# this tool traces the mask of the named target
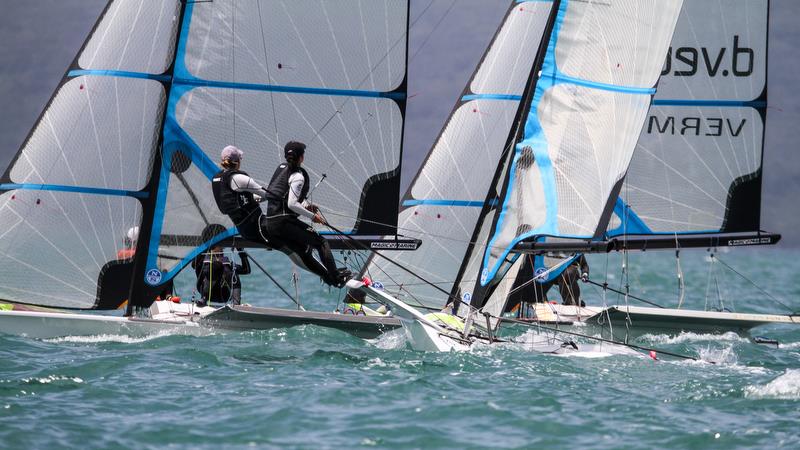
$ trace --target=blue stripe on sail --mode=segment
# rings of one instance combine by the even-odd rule
[[[559,71],[557,71],[554,77],[555,81],[577,85],[587,87],[594,89],[629,94],[648,95],[652,95],[656,93],[656,88],[646,88],[623,86],[602,83],[571,77]]]
[[[193,15],[194,3],[190,2],[186,4],[183,26],[180,33],[174,72],[174,82],[178,84],[203,87],[222,88],[247,90],[305,94],[381,98],[389,98],[399,100],[406,99],[407,92],[389,92],[343,89],[318,88],[294,86],[287,86],[245,83],[222,81],[205,80],[198,78],[191,73],[186,66],[185,59],[187,52],[186,48],[188,40],[191,20]]]
[[[146,198],[150,195],[147,192],[88,187],[45,184],[21,183],[23,184],[9,183],[7,184],[0,184],[0,190],[29,190],[52,191],[69,192],[90,194],[97,195],[122,196],[140,198]]]
[[[614,209],[614,214],[620,219],[620,225],[614,229],[607,232],[607,236],[612,237],[624,234],[653,234],[652,230],[645,223],[620,197],[618,197]]]
[[[382,98],[403,99],[407,96],[405,92],[388,92],[355,90],[288,86],[257,84],[203,80],[195,78],[176,78],[174,82],[182,84],[201,87],[223,88],[243,90],[266,91],[288,93],[307,94],[337,96]]]
[[[541,284],[550,282],[554,280],[566,270],[574,261],[580,257],[580,253],[571,257],[569,262],[562,264],[559,268],[552,271],[542,279],[538,279],[535,281]],[[545,259],[544,255],[535,255],[534,260],[533,269],[534,275],[538,275],[550,268],[545,263]]]
[[[606,232],[606,238],[612,238],[627,235],[652,235],[656,236],[669,235],[680,235],[710,233],[719,233],[720,229],[707,230],[673,231],[664,231],[654,232],[645,222],[645,221],[634,212],[630,205],[626,204],[621,198],[618,198],[615,205],[614,212],[621,222],[619,226]]]
[[[168,75],[158,75],[139,72],[108,70],[96,70],[73,70],[68,73],[68,77],[75,77],[87,75],[92,76],[103,76],[127,78],[150,79],[165,82],[171,82],[172,77]]]
[[[698,100],[658,99],[654,99],[651,104],[658,106],[697,106],[720,107],[747,107],[762,108],[767,106],[766,101],[747,101],[725,100]]]
[[[166,282],[176,276],[182,269],[199,255],[207,250],[215,244],[229,237],[232,237],[239,233],[235,227],[232,227],[210,239],[194,249],[175,266],[170,271],[163,273],[159,284]],[[150,266],[148,263],[148,271],[150,270]],[[149,264],[149,255],[148,257],[148,262]]]
[[[468,95],[464,95],[461,99],[462,101],[481,100],[506,100],[521,101],[522,97],[521,95],[505,94],[472,94]]]
[[[544,223],[537,228],[514,239],[507,247],[502,250],[502,254],[497,257],[493,266],[489,267],[490,252],[485,252],[480,277],[480,285],[485,286],[494,279],[515,244],[526,237],[533,236],[537,234],[556,234],[557,201],[554,175],[551,168],[552,164],[547,151],[547,142],[537,112],[538,106],[546,90],[555,85],[556,81],[553,76],[544,76],[545,73],[557,73],[555,62],[555,47],[558,35],[567,8],[568,0],[562,0],[559,7],[545,57],[540,78],[537,83],[524,128],[523,140],[515,145],[515,154],[509,169],[509,190],[514,186],[518,158],[522,149],[527,146],[531,146],[540,175],[544,196],[546,212]],[[494,233],[486,248],[494,247],[508,211],[508,205],[511,195],[506,195],[501,207]],[[514,255],[511,260],[515,262],[519,255]]]
[[[440,199],[409,199],[402,202],[403,206],[432,205],[439,206],[473,207],[484,207],[485,201],[450,200]],[[494,201],[490,203],[495,203]]]

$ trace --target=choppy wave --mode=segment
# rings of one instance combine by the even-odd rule
[[[696,342],[706,342],[710,341],[725,342],[741,342],[745,343],[750,341],[733,332],[729,332],[722,334],[700,334],[689,332],[683,332],[678,335],[654,334],[645,334],[639,339],[654,344],[669,345]]]
[[[391,350],[403,348],[406,344],[406,337],[404,331],[401,329],[397,329],[382,334],[376,338],[368,341],[378,348],[384,350]]]
[[[82,343],[86,344],[99,343],[118,343],[133,344],[145,342],[156,339],[176,334],[169,331],[162,331],[151,335],[141,336],[136,336],[107,334],[84,336],[67,336],[54,338],[42,339],[46,342],[55,343]]]
[[[757,399],[779,399],[800,400],[800,369],[787,369],[785,373],[779,376],[770,382],[763,385],[749,385],[744,389],[745,397]]]

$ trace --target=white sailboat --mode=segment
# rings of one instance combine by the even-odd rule
[[[408,0],[344,1],[340,2],[275,0],[194,2],[182,0],[111,0],[0,182],[0,298],[6,306],[0,312],[0,332],[36,335],[82,334],[183,328],[193,333],[198,325],[238,329],[315,323],[370,337],[400,324],[393,318],[245,307],[203,308],[154,300],[186,265],[212,245],[252,246],[238,238],[234,225],[218,211],[209,188],[220,149],[232,143],[246,150],[248,172],[266,178],[280,161],[280,149],[287,140],[304,140],[313,156],[305,166],[313,180],[325,179],[324,187],[314,191],[315,201],[339,213],[329,221],[348,236],[330,235],[333,247],[350,249],[355,241],[365,246],[414,250],[418,241],[374,239],[395,234],[406,95]],[[122,257],[122,236],[133,226],[140,230],[136,247]],[[127,301],[126,317],[86,313],[95,310],[115,310]],[[60,311],[41,311],[39,307],[55,308]]]
[[[766,48],[768,0],[756,0],[732,10],[716,2],[692,2],[683,7],[652,106],[623,183],[614,187],[613,201],[604,205],[603,215],[614,213],[596,229],[576,229],[574,219],[591,209],[591,194],[570,198],[562,193],[517,191],[515,201],[533,211],[528,216],[522,207],[516,216],[535,222],[539,212],[558,210],[556,227],[542,227],[536,232],[505,247],[508,270],[491,295],[477,300],[473,289],[478,268],[487,262],[473,257],[470,263],[460,264],[466,249],[487,247],[491,226],[478,227],[471,237],[469,229],[477,219],[464,211],[468,207],[488,209],[489,224],[500,196],[490,190],[484,201],[479,197],[464,198],[463,174],[435,178],[439,185],[433,185],[431,174],[449,157],[457,168],[464,167],[473,186],[488,182],[469,169],[472,157],[467,145],[443,132],[444,151],[435,145],[404,200],[399,227],[441,247],[434,255],[429,249],[395,258],[431,282],[420,288],[420,281],[383,261],[373,260],[365,272],[389,290],[393,299],[420,308],[442,308],[442,293],[450,304],[469,303],[496,321],[504,311],[508,293],[536,281],[518,271],[517,254],[526,253],[536,260],[538,272],[565,262],[564,256],[578,252],[600,252],[775,244],[781,236],[759,230],[761,167],[766,99]],[[548,304],[531,304],[534,314],[524,319],[539,325],[594,324],[602,333],[613,329],[612,338],[623,342],[645,333],[676,334],[685,331],[705,333],[746,332],[760,324],[800,324],[798,315],[757,314],[632,306],[626,304],[582,307]],[[476,73],[486,72],[486,61],[496,61],[515,21],[513,16],[523,11],[531,13],[545,4],[514,5]],[[462,236],[446,230],[445,220],[434,221],[430,218],[457,218]],[[474,129],[492,129],[492,116],[485,114],[479,125],[471,124]],[[571,163],[579,166],[592,156],[573,151]],[[484,133],[479,143],[498,152],[502,149]],[[506,60],[508,78],[513,78],[519,68]],[[455,121],[466,104],[459,104],[450,120]],[[462,102],[482,98],[466,91]],[[496,95],[483,98],[514,100],[520,97]],[[560,272],[556,270],[540,280],[549,280]],[[495,249],[489,244],[488,260]],[[584,171],[592,173],[591,162]]]
[[[406,306],[428,307],[450,303],[459,316],[421,318],[414,314],[400,315],[413,346],[423,349],[460,349],[482,339],[491,340],[520,265],[517,246],[529,240],[540,243],[593,241],[604,232],[637,141],[681,7],[681,1],[564,2],[515,2],[472,80],[443,133],[406,196],[399,226],[406,232],[416,227],[427,239],[438,236],[443,256],[425,252],[400,256],[392,263],[374,257],[364,271],[388,290],[379,296],[373,286],[359,286],[369,295],[406,312]],[[458,140],[467,132],[448,136],[448,131],[467,122],[458,115],[488,111],[476,102],[507,101],[505,107],[515,112],[512,120],[503,121],[497,113],[480,114],[470,125],[476,130],[478,149],[487,149],[488,161],[501,162],[494,173],[470,172],[468,167],[456,174],[432,176],[439,159],[453,158],[458,166],[468,165],[483,152],[473,150],[475,142]],[[429,217],[453,217],[467,240],[420,223]],[[524,54],[508,50],[532,31],[541,43],[537,53],[530,46]],[[427,286],[417,290],[411,274],[402,274],[397,266],[405,264],[426,280]],[[449,257],[458,269],[449,274],[440,259]],[[509,70],[510,64],[526,57],[518,70]],[[522,16],[539,26],[520,26]],[[473,335],[485,317],[484,331]],[[487,73],[495,75],[494,83],[485,82]],[[464,159],[454,159],[456,151],[463,151]],[[487,86],[496,92],[476,92]],[[496,131],[497,139],[486,130]],[[466,184],[463,173],[470,173]]]
[[[530,319],[552,323],[603,323],[603,331],[613,330],[614,338],[624,340],[646,333],[676,334],[681,332],[712,333],[733,332],[746,335],[755,327],[768,324],[799,324],[800,318],[795,311],[788,314],[760,314],[714,310],[693,310],[682,307],[684,296],[679,250],[689,248],[704,248],[711,252],[711,265],[717,261],[713,256],[717,248],[776,244],[781,235],[762,231],[760,221],[762,166],[767,109],[767,50],[769,0],[753,0],[739,3],[735,9],[716,1],[692,1],[684,4],[662,72],[658,88],[606,232],[594,250],[627,252],[665,249],[676,250],[677,308],[661,307],[626,291],[618,297],[623,304],[584,308],[562,305],[534,305],[535,314]],[[626,278],[630,268],[624,267],[621,277]]]

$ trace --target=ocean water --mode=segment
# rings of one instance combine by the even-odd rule
[[[538,354],[517,346],[483,347],[469,353],[421,353],[410,350],[401,331],[368,342],[334,330],[307,326],[281,330],[216,334],[200,337],[161,335],[139,338],[120,336],[73,337],[39,340],[0,335],[0,447],[7,448],[472,448],[800,448],[800,327],[774,326],[760,328],[756,333],[780,340],[779,347],[759,345],[736,335],[645,336],[636,343],[701,358],[699,362],[663,358],[658,361],[638,356],[612,356],[601,358],[562,357]],[[683,252],[680,264],[686,279],[685,307],[716,307],[755,312],[788,312],[752,285],[718,263],[710,275],[707,252]],[[718,256],[792,309],[800,311],[800,251],[761,249],[726,252]],[[632,293],[666,305],[676,306],[679,297],[674,254],[653,253],[631,255],[627,268]],[[255,270],[245,284],[246,301],[258,305],[290,306]],[[307,306],[327,311],[335,308],[339,293],[323,289],[308,275],[301,275],[301,297]],[[590,257],[593,280],[608,278],[611,287],[624,284],[619,255]],[[287,285],[290,272],[281,254],[259,255],[257,259]],[[584,299],[592,305],[603,301],[602,292],[584,284]],[[191,298],[192,276],[182,275],[177,287]],[[604,301],[617,304],[621,300],[609,294]]]

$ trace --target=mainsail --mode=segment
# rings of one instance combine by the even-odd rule
[[[638,235],[758,232],[760,227],[761,186],[764,131],[767,105],[767,66],[768,0],[737,1],[696,0],[685,3],[663,68],[658,90],[635,152],[608,231],[608,236]]]
[[[480,279],[472,298],[472,305],[481,307],[492,290],[503,280],[519,257],[511,251],[520,242],[553,239],[591,239],[600,237],[605,230],[654,93],[659,74],[682,4],[680,0],[627,1],[623,0],[590,2],[564,0],[557,3],[547,38],[547,48],[534,72],[533,84],[522,104],[525,115],[514,132],[515,150],[508,161],[501,161],[502,175],[497,181],[499,199],[488,233],[488,242],[464,261],[467,266],[476,267],[475,258],[480,258]],[[484,219],[481,228],[486,228],[488,221]],[[503,311],[489,311],[495,315]]]
[[[115,308],[128,297],[132,306],[148,306],[155,294],[193,258],[212,244],[235,235],[236,229],[216,208],[209,188],[221,147],[232,143],[245,151],[245,167],[255,178],[267,178],[281,159],[280,147],[291,139],[308,143],[307,168],[313,180],[326,179],[314,193],[316,201],[332,210],[331,223],[353,235],[393,234],[397,213],[396,202],[384,200],[398,197],[405,97],[408,14],[408,0],[343,0],[334,4],[320,0],[255,0],[247,1],[111,0],[53,97],[3,177],[0,210],[1,298],[17,302],[80,308]],[[138,225],[140,232],[134,258],[118,258],[126,231]]]
[[[423,239],[422,247],[417,251],[392,255],[392,260],[433,282],[439,289],[423,283],[416,277],[381,258],[372,257],[364,270],[388,290],[413,305],[439,308],[444,305],[442,291],[450,292],[457,277],[459,267],[469,247],[475,225],[481,213],[493,175],[492,169],[504,153],[509,131],[513,123],[550,12],[552,1],[512,1],[501,24],[438,137],[402,200],[397,231],[405,236]]]

